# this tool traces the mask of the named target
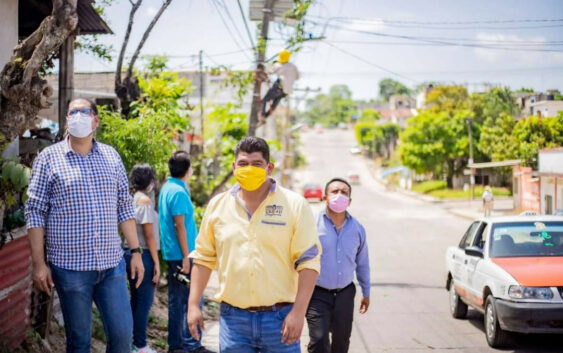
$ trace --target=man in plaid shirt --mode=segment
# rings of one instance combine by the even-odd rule
[[[92,319],[92,302],[96,303],[101,315],[107,339],[107,353],[130,353],[132,341],[132,315],[129,303],[126,279],[126,269],[118,228],[118,223],[132,250],[131,272],[138,286],[143,278],[144,271],[137,238],[132,199],[128,191],[128,180],[119,154],[111,147],[98,142],[93,137],[93,131],[98,127],[99,119],[95,104],[85,99],[76,99],[70,103],[67,117],[69,136],[62,141],[43,150],[34,161],[32,174],[29,185],[25,214],[32,254],[34,285],[51,296],[51,288],[55,286],[59,296],[65,324],[68,353],[90,351]],[[44,246],[46,247],[47,262],[44,255]]]

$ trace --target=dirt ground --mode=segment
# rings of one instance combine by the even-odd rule
[[[166,285],[159,287],[156,292],[155,299],[149,317],[149,322],[147,335],[149,345],[158,352],[167,352],[168,293]],[[65,336],[64,327],[59,325],[54,318],[51,323],[51,327],[47,342],[43,341],[35,332],[30,332],[25,342],[12,353],[65,353]],[[105,344],[101,336],[103,336],[103,328],[100,321],[94,318],[92,343],[91,350],[92,353],[105,353]],[[204,318],[207,323],[218,320],[219,314],[219,304],[212,300],[206,298],[204,308]]]

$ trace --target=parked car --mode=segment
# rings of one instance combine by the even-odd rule
[[[319,201],[322,201],[323,194],[323,190],[319,184],[306,184],[303,189],[303,194],[304,198],[308,200],[311,199],[315,199]]]
[[[490,347],[501,347],[509,343],[511,333],[540,333],[563,334],[563,216],[539,215],[520,215],[480,219],[473,222],[462,237],[459,245],[448,248],[446,254],[447,275],[446,287],[449,291],[450,312],[454,318],[460,319],[465,317],[469,306],[484,314],[485,337]]]
[[[358,173],[352,171],[348,173],[348,181],[352,184],[359,184],[360,182],[360,177]]]
[[[345,122],[341,122],[339,123],[338,124],[338,128],[343,130],[347,130],[348,128],[348,124],[344,123]]]
[[[362,150],[361,147],[356,145],[356,146],[353,147],[349,150],[351,154],[355,155],[357,154],[361,154]]]

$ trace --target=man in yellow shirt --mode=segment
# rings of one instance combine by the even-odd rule
[[[213,269],[218,271],[220,287],[216,297],[221,303],[220,336],[220,349],[222,353],[287,352],[300,352],[299,341],[304,323],[305,313],[320,270],[320,246],[315,219],[309,205],[300,195],[281,187],[270,177],[274,167],[270,160],[268,144],[262,138],[246,137],[236,147],[233,168],[237,184],[230,190],[213,198],[207,207],[196,243],[195,251],[190,254],[194,261],[188,309],[188,324],[193,337],[199,339],[198,326],[203,329],[203,318],[199,305],[203,291]]]

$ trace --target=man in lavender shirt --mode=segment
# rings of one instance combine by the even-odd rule
[[[370,275],[369,260],[365,229],[361,224],[346,211],[351,201],[351,186],[345,179],[334,178],[325,185],[325,194],[326,208],[320,212],[317,221],[319,236],[323,250],[321,260],[321,272],[311,299],[306,316],[309,328],[310,341],[308,345],[308,353],[344,353],[348,352],[353,319],[354,301],[356,290],[353,280],[355,272],[362,291],[362,296],[359,313],[364,314],[369,307],[370,283]],[[329,333],[333,337],[330,343]]]

